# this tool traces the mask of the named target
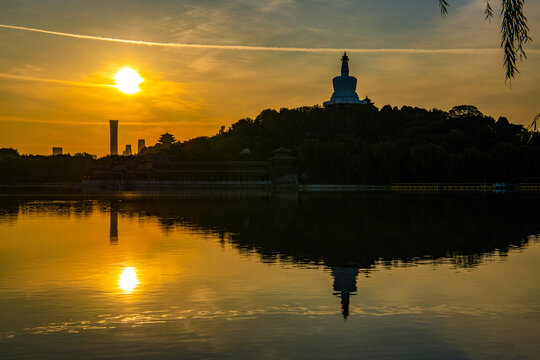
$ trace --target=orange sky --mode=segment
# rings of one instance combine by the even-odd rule
[[[353,3],[341,0],[329,4],[312,1],[276,0],[263,2],[163,1],[157,7],[151,1],[86,2],[75,0],[68,5],[59,0],[49,0],[36,3],[28,0],[2,6],[0,24],[23,26],[74,34],[168,43],[314,48],[363,49],[474,49],[469,53],[436,52],[418,53],[407,51],[364,53],[350,53],[350,71],[358,80],[358,96],[370,96],[377,107],[406,105],[447,110],[455,105],[472,104],[492,117],[507,116],[512,123],[528,124],[540,110],[540,48],[533,42],[529,47],[528,60],[520,65],[520,73],[510,87],[505,84],[501,50],[481,51],[477,49],[498,49],[500,20],[496,15],[491,24],[483,21],[483,1],[452,0],[449,16],[442,20],[435,1],[430,4],[417,0],[404,3],[397,0]],[[50,154],[52,146],[61,146],[68,153],[85,152],[102,156],[108,152],[108,119],[119,119],[119,149],[130,143],[134,149],[140,137],[151,146],[166,130],[181,140],[217,133],[222,125],[228,126],[240,118],[256,116],[263,109],[323,104],[332,94],[331,78],[339,73],[340,54],[333,52],[308,52],[147,46],[68,37],[0,27],[0,42],[3,52],[0,62],[0,147],[15,147],[22,153]],[[145,80],[138,94],[126,95],[112,87],[114,73],[126,65],[137,70]],[[526,8],[531,37],[536,40],[540,23],[540,5],[528,2]]]

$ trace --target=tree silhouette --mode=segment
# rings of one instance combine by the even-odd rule
[[[483,117],[483,114],[479,111],[477,107],[472,105],[458,105],[460,106],[455,106],[448,112],[449,116],[449,117],[453,118],[466,116],[467,117]]]
[[[527,57],[523,47],[531,39],[528,34],[529,29],[527,25],[527,20],[523,11],[525,0],[501,0],[501,15],[502,19],[501,28],[501,41],[500,45],[504,52],[504,66],[506,70],[505,79],[509,80],[513,79],[518,72],[517,65],[517,61]],[[484,11],[485,19],[490,21],[493,16],[493,10],[490,3],[491,0],[486,0],[486,7]],[[448,12],[449,2],[446,0],[439,0],[439,4],[443,18]]]
[[[167,133],[161,136],[159,143],[146,149],[133,159],[109,156],[96,160],[86,154],[51,156],[19,155],[15,149],[0,149],[0,183],[26,183],[80,181],[81,177],[91,175],[93,166],[136,166],[140,160],[145,163],[153,158],[160,159],[156,154],[162,153],[172,162],[267,161],[273,150],[282,145],[292,150],[301,183],[318,184],[389,184],[403,182],[502,182],[510,183],[540,182],[540,136],[533,136],[539,126],[526,129],[501,117],[498,121],[481,113],[473,105],[460,105],[447,112],[437,109],[429,110],[407,106],[401,108],[386,106],[379,110],[373,105],[366,104],[354,106],[322,107],[318,106],[293,109],[264,110],[254,119],[242,119],[231,125],[228,130],[210,137],[200,137],[182,142],[174,142],[174,136]]]
[[[16,159],[20,157],[20,156],[19,152],[15,149],[11,148],[1,148],[0,151],[0,162],[1,160]]]

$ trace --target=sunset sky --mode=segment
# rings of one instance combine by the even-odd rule
[[[119,151],[128,143],[135,149],[139,138],[145,138],[148,146],[154,144],[160,134],[168,131],[181,140],[217,133],[222,125],[228,126],[240,118],[255,117],[262,109],[319,105],[330,98],[332,91],[331,79],[339,73],[341,52],[320,50],[314,51],[263,50],[249,47],[306,48],[335,48],[349,51],[351,74],[358,79],[357,92],[361,99],[368,95],[377,107],[406,105],[447,110],[459,104],[476,105],[483,113],[494,117],[505,116],[513,123],[528,124],[540,110],[540,3],[528,0],[525,9],[533,41],[527,48],[528,59],[519,66],[520,73],[510,86],[505,83],[500,43],[500,1],[493,0],[495,15],[491,23],[483,20],[484,0],[450,0],[449,16],[442,20],[437,1],[367,0],[264,0],[203,0],[193,1],[171,0],[84,0],[0,0],[0,146],[17,148],[21,153],[50,154],[52,146],[62,146],[65,153],[86,152],[102,156],[109,151],[108,119],[119,119]],[[5,27],[1,25],[25,27],[72,34],[163,43],[245,46],[241,48],[154,46],[61,36]],[[124,66],[134,69],[144,78],[140,92],[129,96],[112,87],[115,73]],[[358,51],[354,49],[404,49],[397,51]],[[436,52],[415,52],[408,49],[445,50]],[[466,52],[450,49],[472,49]]]

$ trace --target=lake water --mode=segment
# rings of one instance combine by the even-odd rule
[[[222,359],[507,359],[540,358],[540,197],[515,195],[267,194],[224,194],[158,198],[89,199],[69,198],[0,198],[0,359],[85,359],[89,358]]]

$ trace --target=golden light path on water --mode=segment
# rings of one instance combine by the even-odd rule
[[[266,236],[269,226],[291,246],[290,254],[303,254],[305,241],[312,247],[339,246],[336,239],[367,238],[386,224],[384,240],[409,230],[411,198],[383,196],[371,198],[308,199],[236,200],[235,205],[218,200],[131,200],[106,202],[81,200],[27,201],[0,202],[0,300],[0,358],[37,359],[122,357],[135,359],[144,353],[153,358],[165,358],[174,352],[175,357],[212,358],[225,353],[236,359],[258,358],[264,349],[275,347],[272,358],[316,358],[422,358],[424,354],[443,354],[439,358],[537,358],[540,306],[539,266],[540,246],[534,208],[538,198],[480,198],[465,201],[462,197],[446,203],[444,213],[455,217],[416,219],[418,246],[433,238],[443,253],[461,247],[460,235],[480,241],[454,256],[410,262],[374,262],[368,274],[356,268],[340,269],[331,264],[311,265],[290,261],[265,262],[261,252],[248,252],[239,247],[252,239],[255,246],[273,246],[275,238]],[[320,235],[304,234],[305,229],[332,211],[341,216],[332,220],[341,230],[329,243]],[[441,199],[437,197],[430,200],[415,197],[417,214],[428,214]],[[350,291],[349,316],[344,322],[342,296],[334,293]],[[350,248],[323,248],[331,256],[349,256]],[[376,256],[388,243],[363,245]],[[493,207],[494,212],[467,222],[471,214]],[[487,226],[507,216],[509,225],[500,224],[490,232]],[[313,210],[305,214],[297,201],[307,201]],[[183,216],[194,221],[176,221],[172,227],[165,221]],[[479,247],[490,250],[496,246],[508,251],[476,252]],[[253,234],[257,219],[269,219]],[[279,221],[300,223],[296,231]],[[366,215],[377,202],[376,215]],[[228,229],[223,236],[213,228]],[[358,214],[351,218],[345,216],[349,211]],[[464,229],[456,230],[455,223],[462,224]],[[428,226],[435,220],[439,226]]]
[[[126,293],[130,293],[135,290],[139,283],[137,276],[136,269],[132,267],[125,267],[119,276],[118,283],[119,288],[123,290]]]

